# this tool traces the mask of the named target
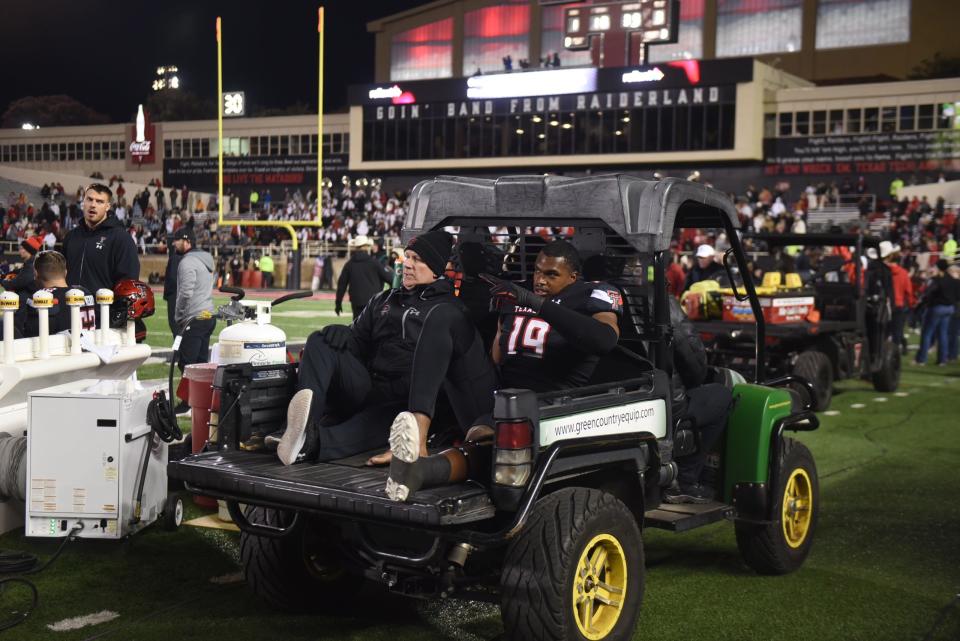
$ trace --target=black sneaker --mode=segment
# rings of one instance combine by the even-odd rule
[[[664,502],[672,504],[705,504],[710,502],[714,499],[714,494],[712,489],[700,484],[683,484],[675,481],[663,491],[663,498]]]
[[[180,401],[174,408],[174,413],[177,415],[188,414],[192,411],[190,405],[183,401]]]

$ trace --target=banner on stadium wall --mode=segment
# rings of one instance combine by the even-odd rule
[[[249,156],[224,158],[224,189],[241,195],[255,188],[259,191],[275,187],[281,191],[285,188],[306,190],[317,187],[317,157],[313,155],[292,155],[288,156]],[[192,158],[164,159],[163,164],[163,184],[173,186],[186,186],[190,190],[212,192],[217,191],[218,159],[213,158]],[[348,154],[333,154],[323,157],[324,173],[338,173],[346,170],[348,163]]]
[[[949,130],[941,131],[899,132],[851,135],[832,135],[815,137],[766,139],[764,144],[765,160],[764,172],[766,176],[830,176],[949,171],[960,171],[960,132]]]

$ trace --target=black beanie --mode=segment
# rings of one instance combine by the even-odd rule
[[[440,230],[420,234],[407,244],[405,249],[415,251],[437,277],[443,274],[451,254],[453,238],[450,233]]]

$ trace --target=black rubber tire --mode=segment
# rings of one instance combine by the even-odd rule
[[[333,541],[324,541],[317,530],[303,524],[298,530],[280,538],[262,537],[241,532],[240,553],[245,578],[252,591],[273,607],[284,611],[302,613],[322,611],[334,611],[350,602],[363,582],[362,577],[347,574],[337,562],[337,547]],[[263,507],[247,506],[245,515],[251,523],[285,528],[293,519],[290,513]],[[321,551],[331,553],[324,560],[326,564],[320,562],[316,554]]]
[[[163,510],[159,518],[160,525],[164,530],[171,531],[178,529],[182,522],[184,512],[183,499],[177,494],[170,493],[165,500]]]
[[[812,383],[817,394],[812,408],[816,411],[823,411],[829,408],[832,397],[834,374],[833,367],[828,356],[823,352],[811,349],[803,352],[798,356],[793,368],[793,373],[806,379]],[[806,398],[806,392],[800,392],[802,398]]]
[[[819,506],[819,487],[815,462],[808,448],[801,443],[789,438],[784,438],[778,473],[778,484],[770,498],[776,502],[774,508],[775,522],[765,525],[737,522],[735,528],[738,548],[746,564],[760,574],[769,575],[780,575],[794,571],[802,565],[811,550],[818,520]],[[788,479],[797,468],[803,469],[810,480],[812,502],[812,512],[806,535],[798,547],[792,547],[788,544],[781,521],[783,499]]]
[[[632,512],[613,495],[598,490],[581,488],[564,488],[538,501],[526,525],[508,547],[501,572],[501,609],[506,639],[515,640],[583,641],[587,638],[580,633],[574,616],[573,591],[576,566],[584,549],[596,535],[605,533],[613,536],[622,547],[627,568],[626,599],[618,619],[603,641],[624,641],[631,639],[642,604],[645,576],[644,554],[640,531]]]
[[[896,391],[899,385],[901,373],[901,357],[899,345],[894,344],[893,340],[885,340],[882,347],[881,362],[880,369],[872,374],[872,383],[875,390],[881,392],[892,392]]]

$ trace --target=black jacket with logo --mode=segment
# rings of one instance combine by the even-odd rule
[[[102,288],[112,289],[117,282],[126,278],[139,279],[140,265],[135,242],[117,218],[111,214],[94,230],[88,228],[85,220],[68,233],[64,241],[64,252],[67,264],[67,282],[73,285],[78,285],[93,293]]]
[[[440,304],[451,304],[463,310],[463,305],[454,294],[453,282],[443,277],[431,284],[420,286],[407,290],[401,288],[383,291],[372,298],[352,326],[356,354],[367,363],[369,370],[375,375],[406,378],[410,376],[415,349],[428,312]]]

